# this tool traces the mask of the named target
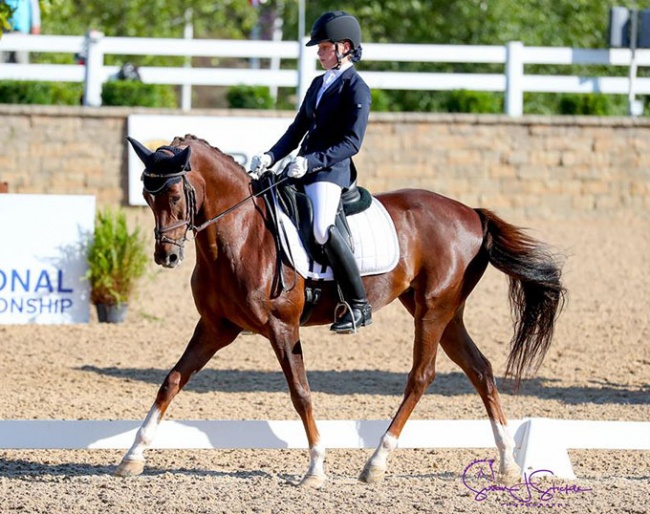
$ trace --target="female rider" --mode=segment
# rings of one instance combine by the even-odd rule
[[[339,207],[342,190],[350,186],[357,176],[351,157],[359,152],[367,126],[371,100],[370,89],[355,70],[354,63],[361,59],[361,30],[357,19],[344,11],[330,11],[320,16],[313,25],[307,46],[318,45],[318,58],[326,73],[314,79],[294,120],[285,133],[269,151],[256,155],[251,162],[251,171],[259,175],[300,146],[298,155],[288,167],[287,174],[302,183],[307,196],[311,199],[314,212],[313,232],[316,241],[322,245],[348,308],[329,328],[337,333],[352,333],[359,327],[372,324],[372,313],[353,253],[335,225],[335,217]]]

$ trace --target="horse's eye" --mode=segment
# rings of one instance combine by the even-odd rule
[[[182,197],[181,195],[174,195],[170,197],[172,204],[176,205],[177,204],[181,201]]]

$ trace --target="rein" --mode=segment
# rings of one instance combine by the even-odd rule
[[[254,197],[258,197],[270,190],[275,188],[285,181],[290,177],[285,176],[277,181],[272,183],[265,188],[255,193],[252,193],[248,196],[236,204],[230,207],[221,213],[217,215],[198,226],[192,226],[191,228],[194,232],[196,238],[196,234],[201,231],[208,227],[210,224],[214,223],[227,214],[235,210],[249,200]]]
[[[196,214],[196,193],[195,189],[189,181],[186,175],[191,170],[185,170],[172,174],[163,175],[151,173],[145,170],[143,176],[155,178],[167,178],[182,177],[188,215],[188,218],[164,227],[155,226],[154,235],[157,242],[171,244],[182,248],[185,242],[194,240],[197,236],[197,234],[226,215],[235,210],[252,198],[261,196],[268,191],[275,188],[288,179],[286,175],[258,192],[252,193],[234,205],[203,223],[197,226],[194,222]],[[180,239],[171,239],[164,235],[165,233],[176,229],[183,226],[186,226],[185,234]],[[193,237],[187,237],[187,233],[191,230],[194,234]]]

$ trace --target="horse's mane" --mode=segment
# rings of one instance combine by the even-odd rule
[[[212,151],[216,152],[220,157],[230,160],[234,164],[238,167],[245,171],[243,167],[230,155],[225,153],[218,148],[212,145],[205,140],[196,136],[192,134],[186,134],[184,137],[177,136],[172,140],[171,146],[189,146],[193,144],[199,143],[203,145]]]

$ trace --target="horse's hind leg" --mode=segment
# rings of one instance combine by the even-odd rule
[[[192,375],[200,370],[214,355],[217,351],[234,341],[241,329],[226,322],[219,324],[205,323],[203,319],[198,323],[185,351],[179,361],[168,374],[159,390],[155,401],[153,405],[136,435],[134,443],[125,455],[115,471],[116,476],[133,476],[142,473],[145,461],[144,452],[151,444],[156,431],[168,407],[173,399],[189,380]]]
[[[514,458],[514,439],[507,426],[507,420],[502,408],[491,365],[484,355],[478,349],[468,333],[463,322],[463,308],[461,307],[455,316],[446,327],[440,342],[443,349],[453,362],[457,364],[466,374],[478,392],[486,408],[492,427],[499,456],[499,480],[503,482],[519,481],[521,475],[521,471]]]
[[[397,446],[398,439],[410,415],[429,385],[433,382],[435,375],[435,362],[439,339],[450,314],[442,311],[434,306],[432,301],[424,299],[417,301],[413,292],[399,299],[415,317],[415,334],[412,369],[409,373],[402,403],[387,430],[383,436],[378,447],[363,468],[359,480],[368,483],[373,483],[383,480],[386,471],[388,456]]]

